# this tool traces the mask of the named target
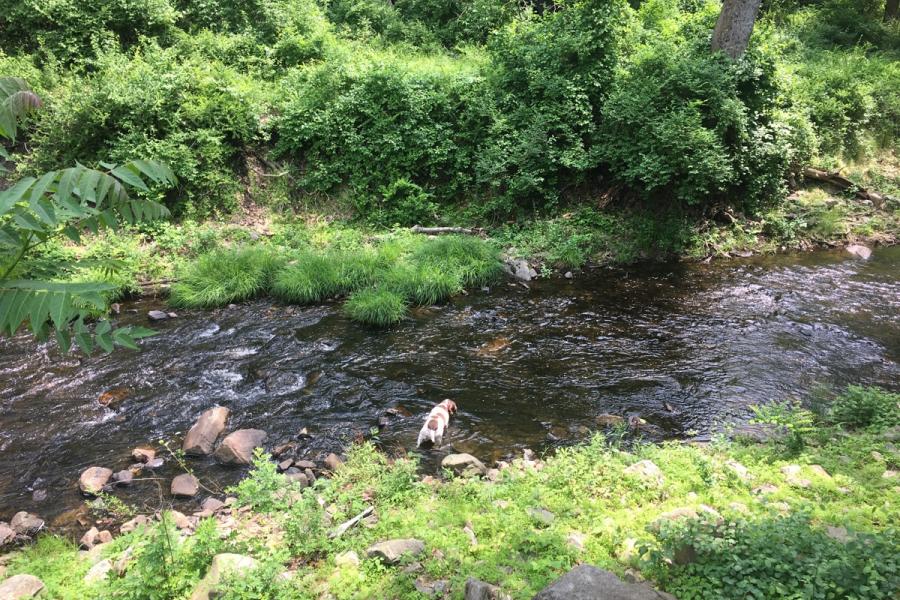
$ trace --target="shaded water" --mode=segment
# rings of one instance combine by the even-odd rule
[[[108,356],[59,358],[50,345],[37,348],[27,335],[0,343],[0,519],[25,508],[49,517],[81,503],[75,483],[82,468],[94,464],[126,469],[134,445],[165,439],[180,445],[180,436],[203,410],[218,403],[232,409],[229,429],[252,427],[269,431],[271,444],[307,428],[312,436],[299,439],[307,457],[317,458],[375,427],[386,409],[401,404],[412,416],[395,418],[379,433],[379,441],[391,450],[412,449],[424,414],[441,398],[454,398],[461,408],[445,441],[489,461],[525,446],[541,449],[586,438],[599,413],[637,414],[672,436],[707,436],[725,421],[746,419],[751,404],[795,397],[808,400],[812,388],[859,383],[900,388],[900,247],[877,250],[870,261],[854,260],[842,252],[824,252],[709,264],[675,264],[593,271],[577,278],[523,285],[505,282],[490,290],[459,297],[449,305],[418,310],[409,321],[387,332],[368,331],[345,320],[336,306],[297,308],[257,302],[211,312],[186,313],[156,326],[161,335],[146,342],[141,352],[118,351]],[[212,487],[228,485],[241,474],[200,459],[192,462],[197,474]],[[120,495],[130,502],[158,505],[155,482],[142,482]],[[122,322],[140,322],[157,303],[145,301],[124,305]],[[111,410],[98,404],[99,395],[114,388],[125,388],[128,396]],[[29,488],[37,481],[50,495],[42,504],[33,502]],[[165,490],[178,467],[170,463],[157,473]],[[426,454],[426,468],[433,468],[440,452]]]

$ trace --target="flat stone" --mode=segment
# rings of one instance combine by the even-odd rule
[[[780,440],[786,437],[787,433],[785,428],[773,424],[759,423],[743,423],[735,427],[731,433],[732,439],[737,439],[762,444]]]
[[[885,470],[882,475],[883,480],[884,479],[892,479],[898,477],[898,471],[892,470]]]
[[[195,455],[208,455],[213,453],[215,442],[224,429],[230,412],[226,407],[217,406],[204,411],[186,435],[183,444],[183,449],[186,454]]]
[[[310,482],[305,473],[301,472],[298,470],[290,470],[285,473],[285,477],[289,480],[297,483],[302,487],[306,487],[310,485]]]
[[[314,461],[307,460],[295,460],[293,465],[301,469],[316,469],[317,467]]]
[[[777,492],[780,489],[775,485],[768,483],[766,483],[753,489],[752,493],[759,495],[765,495]]]
[[[666,521],[677,521],[683,519],[696,519],[702,514],[708,515],[718,522],[722,522],[722,517],[720,513],[713,508],[707,505],[702,504],[696,507],[680,507],[660,514],[647,528],[652,532],[659,532],[661,528],[662,523]]]
[[[394,539],[374,544],[365,550],[367,558],[377,558],[390,565],[397,564],[404,556],[415,557],[423,553],[425,549],[425,544],[421,540],[415,539]]]
[[[494,585],[469,577],[466,581],[464,596],[464,600],[507,600],[511,597],[502,592],[500,588]]]
[[[786,482],[790,485],[796,487],[807,488],[811,486],[811,482],[807,479],[800,477],[800,475],[802,468],[798,465],[787,465],[781,468],[781,472],[784,474]]]
[[[175,510],[170,510],[166,513],[173,522],[177,529],[181,530],[192,529],[192,524],[190,520],[187,516],[180,512]]]
[[[595,419],[598,425],[604,427],[609,427],[622,426],[625,422],[624,418],[618,415],[608,414],[604,413],[597,416]]]
[[[221,509],[225,507],[225,503],[213,497],[209,497],[204,499],[201,505],[202,510],[207,511],[216,512]]]
[[[195,497],[199,491],[199,481],[194,475],[187,473],[176,476],[171,483],[170,490],[172,495],[178,497]]]
[[[156,452],[153,448],[141,446],[133,449],[131,455],[134,460],[139,463],[146,463],[155,458],[156,456]]]
[[[286,459],[278,463],[277,467],[279,471],[283,472],[290,468],[294,463],[293,459]]]
[[[352,566],[355,567],[360,565],[360,559],[358,555],[355,551],[350,550],[339,554],[335,556],[335,564],[340,567]]]
[[[661,470],[650,460],[642,460],[622,470],[624,474],[635,476],[647,482],[655,483],[657,485],[662,485],[664,482],[664,476]]]
[[[533,519],[543,525],[548,526],[552,525],[556,518],[555,514],[548,510],[543,508],[530,508],[527,512]]]
[[[217,588],[226,574],[245,574],[257,567],[257,561],[249,556],[235,554],[223,553],[215,556],[206,575],[197,585],[190,596],[190,600],[209,600],[217,596]]]
[[[868,260],[871,257],[872,251],[871,249],[865,246],[857,244],[851,244],[846,247],[846,251],[850,254],[864,260]]]
[[[815,464],[807,466],[808,470],[817,476],[824,479],[831,479],[831,476],[822,466]]]
[[[487,469],[483,463],[478,459],[470,454],[463,453],[451,454],[444,457],[441,462],[441,467],[452,471],[458,475],[474,475],[481,476],[487,474]]]
[[[743,482],[747,483],[751,481],[752,477],[746,467],[737,461],[733,460],[727,460],[725,466]]]
[[[325,458],[324,463],[327,469],[333,472],[337,470],[343,464],[343,460],[340,457],[333,453],[331,453]]]
[[[83,494],[91,496],[95,495],[101,491],[106,486],[113,474],[112,470],[104,467],[92,466],[81,473],[79,481],[79,487]]]
[[[0,584],[0,599],[5,600],[22,600],[36,597],[44,588],[43,582],[36,577],[26,574],[19,574],[7,579]]]
[[[254,449],[262,446],[267,437],[266,432],[258,429],[242,429],[233,432],[225,437],[219,447],[215,452],[216,459],[222,464],[239,465],[248,465],[252,463]]]
[[[106,579],[108,575],[113,569],[112,561],[108,559],[105,559],[98,562],[90,568],[84,577],[84,583],[90,585],[97,583]]]
[[[99,539],[99,530],[95,527],[91,527],[80,539],[79,543],[81,547],[87,550],[91,550],[97,543]]]
[[[99,532],[98,538],[101,544],[109,543],[113,541],[113,537],[110,531],[104,530]]]
[[[45,524],[44,520],[34,514],[24,511],[20,511],[14,515],[10,522],[10,526],[18,535],[33,536],[43,529]]]
[[[169,314],[163,311],[157,310],[152,310],[147,312],[147,318],[151,321],[160,321],[170,319]]]
[[[612,573],[583,563],[562,576],[538,593],[533,600],[671,600],[673,596],[655,590],[643,583],[628,583],[620,579]]]
[[[160,457],[153,458],[143,465],[148,469],[153,470],[161,468],[165,463],[164,459]]]
[[[115,473],[112,478],[116,486],[129,486],[133,481],[134,477],[134,473],[131,471],[126,469]]]
[[[587,535],[578,531],[574,531],[567,534],[566,541],[569,546],[579,552],[584,552],[586,548],[585,546],[587,539]]]
[[[141,526],[145,526],[150,523],[149,518],[145,515],[137,515],[137,516],[128,521],[124,523],[120,526],[120,533],[127,533],[133,531]]]

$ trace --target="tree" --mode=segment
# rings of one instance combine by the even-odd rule
[[[146,328],[136,327],[114,328],[109,321],[99,320],[92,331],[87,324],[92,314],[107,310],[103,294],[114,287],[103,283],[73,283],[38,280],[18,277],[23,259],[36,248],[57,237],[65,236],[77,242],[83,233],[164,217],[169,211],[156,201],[130,196],[129,189],[150,192],[146,179],[156,185],[167,186],[175,183],[175,176],[167,166],[153,161],[136,160],[122,165],[101,163],[102,169],[93,169],[81,165],[18,179],[7,189],[0,191],[0,334],[13,335],[26,321],[39,341],[45,339],[53,329],[62,352],[68,352],[73,340],[87,354],[97,345],[109,353],[116,345],[136,349],[135,339],[154,333]],[[40,107],[40,99],[19,78],[0,78],[0,137],[14,142],[20,120],[28,113]],[[3,158],[10,158],[4,149]]]
[[[734,59],[741,57],[748,47],[749,41],[762,0],[725,0],[712,37],[712,50],[724,52]]]
[[[900,0],[886,0],[885,8],[884,17],[885,22],[895,21],[900,19]]]

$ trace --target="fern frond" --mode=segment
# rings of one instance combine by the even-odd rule
[[[30,112],[39,108],[42,104],[41,100],[29,87],[23,79],[14,77],[1,77],[0,82],[0,136],[7,138],[14,142],[16,137],[20,120]]]

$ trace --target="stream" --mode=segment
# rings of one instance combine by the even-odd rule
[[[153,325],[159,335],[144,342],[141,352],[118,350],[109,355],[60,357],[53,344],[37,345],[26,333],[0,343],[0,519],[7,520],[18,510],[29,510],[51,519],[83,503],[77,489],[78,474],[90,464],[126,469],[134,446],[168,440],[174,449],[200,412],[218,403],[232,409],[227,430],[250,427],[268,431],[270,447],[306,428],[310,435],[298,438],[304,455],[315,460],[374,430],[387,409],[401,405],[410,416],[392,416],[374,439],[390,452],[412,451],[425,414],[435,402],[452,397],[460,407],[444,443],[489,462],[528,447],[541,451],[585,440],[595,428],[597,414],[638,415],[669,437],[707,439],[727,422],[749,419],[750,405],[794,398],[815,404],[819,390],[855,383],[900,389],[900,247],[878,248],[866,262],[839,250],[712,262],[655,264],[589,270],[572,278],[521,284],[504,280],[493,288],[459,296],[446,305],[415,310],[407,321],[389,331],[372,331],[349,322],[336,305],[293,307],[258,301],[207,312],[182,312],[176,318]],[[213,490],[232,484],[246,471],[218,466],[210,459],[189,459],[196,474]],[[149,509],[160,505],[157,481],[147,479],[115,494],[125,501]],[[123,303],[120,323],[146,323],[146,311],[163,306],[159,299]],[[181,471],[170,459],[156,474],[166,497],[169,479]],[[424,453],[423,469],[433,471],[450,447]],[[110,390],[121,400],[104,408],[97,399]],[[47,490],[47,500],[35,502],[32,489]]]

